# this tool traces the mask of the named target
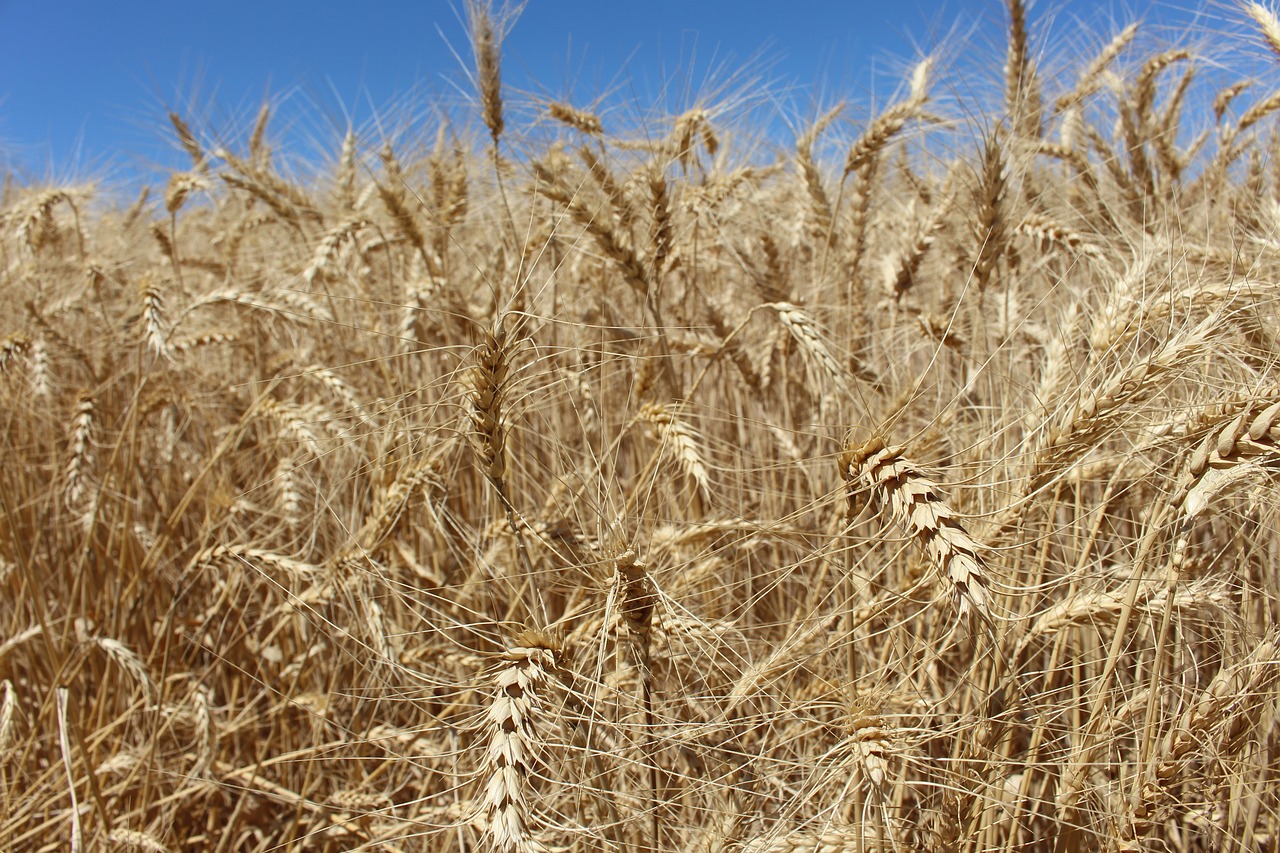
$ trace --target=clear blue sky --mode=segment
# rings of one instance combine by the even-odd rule
[[[471,59],[460,17],[461,0],[366,0],[362,3],[153,0],[0,0],[0,163],[33,178],[131,174],[154,163],[179,163],[163,125],[166,105],[225,129],[247,126],[265,94],[272,94],[306,118],[291,130],[299,138],[321,139],[346,122],[344,110],[365,125],[397,104],[460,101],[469,87],[454,49],[468,65]],[[919,50],[967,43],[986,54],[989,73],[999,75],[998,41],[1005,17],[1001,0],[901,0],[894,2],[819,0],[652,0],[630,4],[605,0],[530,0],[504,46],[504,83],[558,97],[570,91],[580,103],[605,90],[644,104],[681,70],[696,84],[716,65],[737,69],[749,61],[795,104],[861,99],[890,87]],[[1030,5],[1039,45],[1072,44],[1084,27],[1104,37],[1116,31],[1107,21],[1184,24],[1202,11],[1197,0],[1041,0]],[[1224,4],[1209,7],[1206,28],[1220,28],[1239,16]]]

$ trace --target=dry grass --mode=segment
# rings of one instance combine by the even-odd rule
[[[419,145],[342,127],[329,172],[312,175],[280,156],[266,108],[243,137],[169,117],[191,166],[124,208],[92,186],[5,186],[0,212],[0,776],[0,850],[771,851],[1263,851],[1280,844],[1277,476],[1280,472],[1280,265],[1274,85],[1246,86],[1189,49],[1118,27],[1076,64],[1044,54],[1035,5],[1009,0],[1006,65],[983,109],[938,61],[921,62],[877,111],[837,106],[773,151],[731,101],[707,98],[643,122],[503,90],[500,48],[514,9],[471,5],[475,115]],[[1237,13],[1266,59],[1277,43],[1274,13],[1254,3]]]

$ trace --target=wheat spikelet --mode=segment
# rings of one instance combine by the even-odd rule
[[[708,154],[714,158],[719,148],[719,141],[705,109],[695,107],[681,114],[673,123],[671,132],[661,146],[661,150],[670,158],[679,163],[687,170],[696,160],[696,146],[699,141]]]
[[[355,537],[362,553],[373,553],[395,529],[404,517],[413,499],[418,495],[425,492],[429,495],[443,488],[437,461],[433,456],[408,467],[397,476],[387,489],[377,495],[373,512],[363,524]]]
[[[921,265],[942,226],[947,205],[941,204],[932,209],[923,217],[915,216],[911,219],[917,223],[915,233],[907,248],[899,254],[895,264],[886,268],[886,290],[897,303],[915,286]]]
[[[1264,637],[1234,666],[1223,665],[1194,703],[1185,711],[1167,742],[1156,771],[1157,777],[1167,783],[1176,775],[1179,763],[1194,749],[1205,745],[1205,735],[1216,727],[1226,737],[1245,735],[1250,727],[1239,718],[1245,717],[1262,702],[1267,690],[1280,678],[1280,636],[1273,631]]]
[[[740,846],[742,853],[846,853],[850,851],[879,849],[871,825],[857,824],[835,825],[819,830],[798,830],[784,835],[745,839]]]
[[[426,238],[411,209],[410,197],[405,176],[391,146],[388,142],[379,153],[386,172],[386,180],[376,183],[376,191],[390,215],[399,234],[415,248],[432,276],[441,274],[438,261],[428,250]]]
[[[210,332],[193,337],[169,342],[168,349],[170,355],[175,356],[187,354],[205,347],[234,343],[238,340],[236,334],[225,332]]]
[[[323,217],[313,201],[301,187],[285,180],[266,169],[240,159],[226,150],[220,149],[217,153],[233,171],[220,173],[219,177],[229,187],[240,190],[261,201],[281,220],[303,233],[304,223],[322,221]]]
[[[281,572],[286,578],[303,581],[311,579],[320,571],[320,567],[262,549],[244,545],[218,545],[204,550],[197,554],[193,560],[193,567],[208,566],[249,566],[259,570],[269,568]]]
[[[1146,772],[1139,791],[1126,803],[1125,814],[1128,823],[1121,830],[1131,841],[1128,849],[1136,851],[1144,849],[1139,840],[1156,832],[1169,817],[1176,802],[1174,792],[1193,776],[1188,771],[1195,753],[1201,750],[1209,751],[1215,762],[1222,762],[1242,747],[1258,713],[1259,697],[1277,681],[1277,639],[1273,632],[1262,639],[1237,666],[1222,666],[1196,701],[1183,712],[1173,730],[1156,745],[1153,766]]]
[[[171,236],[170,229],[160,222],[153,222],[150,226],[150,232],[157,245],[165,256],[169,258],[176,266],[176,248]]]
[[[1220,315],[1215,312],[1193,328],[1174,332],[1152,353],[1139,359],[1132,364],[1100,378],[1093,386],[1077,389],[1079,399],[1059,422],[1038,434],[1039,440],[1033,456],[1032,489],[1038,489],[1074,463],[1080,454],[1095,447],[1098,440],[1111,428],[1124,409],[1149,396],[1158,382],[1205,351],[1209,334],[1221,325]]]
[[[873,438],[863,443],[847,445],[841,457],[841,469],[850,490],[851,501],[858,492],[869,491],[874,504],[904,530],[910,538],[923,548],[941,577],[949,588],[962,616],[972,612],[986,620],[991,620],[989,580],[977,543],[971,539],[955,513],[946,502],[940,488],[896,448],[886,446],[882,439]]]
[[[1154,116],[1154,103],[1158,78],[1162,72],[1177,62],[1189,61],[1193,55],[1188,49],[1176,48],[1158,54],[1147,60],[1142,67],[1133,86],[1130,98],[1133,109],[1133,114],[1139,122],[1144,123]]]
[[[611,209],[606,212],[611,223],[622,224],[630,222],[636,215],[626,189],[597,150],[590,145],[583,145],[575,150],[579,157],[586,166],[591,177],[609,201]]]
[[[750,357],[738,339],[735,329],[731,328],[719,306],[713,302],[708,302],[708,311],[711,329],[719,340],[719,351],[729,357],[748,386],[758,391],[761,387],[761,378]]]
[[[1177,145],[1177,138],[1182,122],[1182,111],[1186,101],[1186,96],[1195,77],[1196,69],[1191,67],[1184,70],[1174,91],[1167,99],[1163,111],[1154,118],[1151,134],[1151,141],[1163,179],[1166,185],[1180,181],[1184,170],[1191,161],[1193,154],[1210,136],[1207,129],[1193,142],[1185,155],[1180,152]]]
[[[530,779],[539,769],[542,744],[537,731],[545,714],[547,695],[561,669],[562,648],[545,633],[525,630],[499,657],[492,680],[493,695],[485,714],[488,742],[485,758],[487,781],[483,795],[487,838],[494,849],[514,853],[541,853],[548,848],[534,835],[536,818],[531,798]]]
[[[1014,228],[1014,233],[1035,240],[1042,248],[1051,245],[1057,245],[1077,254],[1097,259],[1101,258],[1101,251],[1082,235],[1073,231],[1045,216],[1035,213],[1030,213]]]
[[[302,369],[303,375],[316,380],[345,406],[345,414],[357,419],[367,426],[374,426],[374,420],[366,413],[366,408],[360,401],[353,388],[333,371],[320,365],[310,365]]]
[[[1006,60],[1004,70],[1006,111],[1011,120],[1013,130],[1023,138],[1037,139],[1041,136],[1040,91],[1038,76],[1029,55],[1028,35],[1025,4],[1020,0],[1007,0],[1010,20]]]
[[[74,230],[81,257],[84,258],[84,236],[79,226],[80,218],[79,206],[88,195],[88,191],[82,188],[65,187],[48,189],[37,193],[5,214],[0,221],[7,225],[17,222],[16,235],[22,244],[34,255],[43,249],[58,244],[64,234],[54,215],[55,208],[60,205],[70,208],[76,224]]]
[[[650,261],[653,279],[660,282],[669,262],[674,240],[667,180],[664,174],[655,169],[649,172],[647,183],[650,194],[652,216]]]
[[[192,714],[198,736],[198,746],[195,763],[192,769],[193,775],[199,776],[206,773],[216,753],[218,737],[218,731],[210,709],[212,694],[208,686],[195,681],[191,688],[190,697],[193,708]]]
[[[1230,140],[1246,131],[1264,118],[1280,109],[1280,91],[1277,91],[1253,104],[1240,118],[1233,132],[1229,136],[1227,147],[1229,147]]]
[[[432,203],[442,226],[438,231],[439,237],[436,250],[443,258],[447,252],[451,230],[464,222],[468,209],[468,160],[462,148],[456,145],[446,152],[446,140],[443,124],[435,147],[428,162]]]
[[[278,465],[273,479],[281,515],[286,524],[294,527],[300,522],[302,515],[303,497],[297,475],[298,461],[297,457],[282,459]]]
[[[591,235],[601,253],[614,263],[628,285],[641,295],[648,295],[650,291],[648,272],[625,233],[610,222],[611,217],[601,216],[587,204],[580,193],[571,192],[565,188],[559,176],[559,172],[545,163],[535,162],[532,168],[537,179],[536,188],[538,193],[565,206],[572,219]]]
[[[71,821],[70,850],[74,853],[79,853],[83,848],[83,832],[80,820],[80,812],[73,768],[73,762],[69,731],[68,709],[70,690],[65,687],[58,687],[55,692],[56,698],[56,709],[61,757],[71,801]]]
[[[846,745],[851,751],[865,783],[882,801],[889,793],[888,781],[889,763],[893,756],[895,733],[889,721],[881,715],[867,712],[856,706],[851,712],[847,725],[849,732]]]
[[[1017,644],[1014,654],[1019,656],[1034,643],[1055,635],[1069,627],[1087,622],[1095,625],[1115,620],[1128,603],[1123,592],[1084,590],[1062,600],[1037,615]],[[1165,608],[1167,603],[1180,612],[1213,608],[1223,610],[1230,604],[1229,590],[1220,583],[1210,580],[1199,580],[1176,590],[1170,603],[1168,585],[1162,582],[1145,583],[1137,594],[1134,604],[1142,611],[1158,616]]]
[[[266,142],[266,132],[271,114],[270,102],[264,102],[259,109],[249,136],[248,145],[248,152],[251,161],[260,165],[266,165],[270,159],[271,154]]]
[[[848,280],[849,308],[853,319],[852,340],[852,349],[855,354],[861,354],[868,333],[870,312],[867,307],[866,285],[861,269],[865,253],[872,193],[877,163],[875,157],[869,157],[854,171],[854,180],[851,191],[850,219],[844,266]]]
[[[647,666],[650,635],[657,596],[657,591],[645,563],[639,560],[634,550],[629,548],[614,559],[616,578],[621,590],[619,609],[624,622],[627,626],[640,661]]]
[[[91,642],[103,651],[107,657],[127,673],[135,682],[145,697],[149,699],[155,694],[155,688],[146,666],[136,653],[122,642],[109,637],[97,636],[92,638],[82,637],[82,642]]]
[[[290,403],[266,399],[258,408],[259,416],[272,418],[279,424],[283,431],[298,447],[307,449],[313,456],[320,457],[322,453],[319,437],[312,427],[312,423],[318,420],[315,410]]]
[[[211,292],[200,299],[189,308],[187,313],[198,308],[219,303],[230,303],[269,312],[294,322],[332,322],[333,318],[329,311],[298,291],[278,290],[270,294],[243,291],[233,288],[223,288]]]
[[[135,200],[125,212],[122,219],[122,228],[127,231],[133,227],[144,212],[150,199],[151,191],[151,187],[143,187],[138,193]]]
[[[357,164],[356,158],[357,146],[357,138],[353,130],[349,129],[344,135],[336,166],[333,182],[339,210],[349,214],[357,208],[356,198]]]
[[[1241,81],[1222,88],[1216,95],[1213,102],[1213,110],[1216,122],[1221,123],[1226,112],[1237,97],[1252,85],[1254,81]]]

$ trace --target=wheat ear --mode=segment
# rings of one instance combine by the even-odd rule
[[[1205,437],[1189,461],[1181,495],[1183,511],[1188,522],[1205,511],[1213,499],[1233,484],[1266,468],[1280,470],[1280,400],[1260,410],[1252,409],[1243,412]]]
[[[548,848],[533,835],[529,782],[539,763],[540,743],[536,730],[544,708],[545,696],[560,669],[561,649],[546,633],[525,630],[499,657],[499,662],[492,679],[492,700],[485,715],[488,738],[486,757],[487,781],[484,796],[488,838],[494,849],[506,853],[540,853]]]
[[[1264,38],[1268,47],[1276,56],[1280,58],[1280,21],[1273,10],[1258,2],[1252,2],[1245,6],[1245,12],[1256,23]]]
[[[849,486],[851,501],[860,492],[869,491],[873,503],[923,548],[941,577],[949,587],[962,617],[972,612],[986,620],[991,620],[989,583],[985,565],[979,553],[979,546],[969,535],[944,497],[940,487],[904,456],[899,448],[886,446],[882,439],[874,437],[860,445],[848,445],[841,458],[841,469]]]

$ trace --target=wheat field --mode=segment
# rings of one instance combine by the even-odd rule
[[[0,850],[834,853],[838,851],[1272,851],[1280,849],[1280,504],[1280,160],[1280,21],[1258,3],[1228,9],[1264,76],[1228,79],[1200,50],[1120,25],[1072,57],[1044,56],[1023,0],[1006,0],[1000,79],[959,85],[938,56],[907,69],[891,97],[811,111],[785,143],[765,138],[727,91],[634,126],[595,105],[543,99],[502,86],[502,10],[473,1],[470,116],[423,134],[348,130],[318,166],[277,151],[270,106],[245,128],[211,128],[172,112],[170,133],[190,166],[124,205],[96,185],[5,182],[0,215]]]

